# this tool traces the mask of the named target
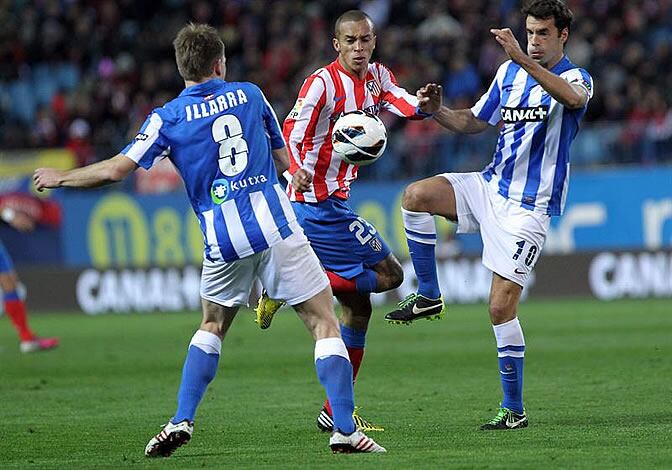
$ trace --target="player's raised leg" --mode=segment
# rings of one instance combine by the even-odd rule
[[[357,429],[352,415],[354,410],[353,370],[346,346],[341,338],[337,319],[333,311],[332,296],[332,290],[328,287],[307,301],[294,306],[297,312],[315,339],[315,364],[318,377],[325,390],[332,409],[333,417],[333,433],[330,439],[330,446],[333,452],[353,453],[360,452],[385,452],[386,450],[365,435],[362,431]]]
[[[406,188],[402,200],[402,214],[409,251],[418,282],[418,292],[411,294],[399,304],[398,309],[387,314],[385,318],[389,323],[406,324],[421,318],[432,320],[441,318],[444,313],[444,306],[439,287],[435,256],[435,248],[437,239],[434,215],[439,215],[457,222],[457,213],[454,189],[444,177],[436,176],[413,183]]]
[[[491,421],[481,426],[481,430],[512,429],[520,429],[528,426],[528,419],[523,404],[523,371],[525,347],[525,342],[522,329],[516,313],[518,304],[522,291],[521,286],[493,272],[489,306],[490,316],[496,340],[499,366],[503,395],[503,399],[497,414]]]
[[[178,393],[177,409],[173,417],[160,433],[151,439],[145,448],[145,455],[149,457],[168,457],[178,448],[189,441],[193,432],[193,424],[197,408],[216,373],[221,350],[221,342],[235,317],[238,307],[225,307],[216,303],[203,299],[202,303],[203,311],[203,319],[198,331],[194,334],[190,342],[183,368],[182,377]]]

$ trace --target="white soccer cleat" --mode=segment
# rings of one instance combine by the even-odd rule
[[[169,457],[175,450],[189,441],[193,432],[193,424],[185,420],[173,425],[171,421],[164,427],[162,431],[150,440],[145,449],[145,455],[148,457]]]
[[[360,430],[357,430],[349,435],[345,435],[338,431],[335,431],[332,435],[329,443],[330,447],[334,453],[382,453],[386,452],[386,449],[378,444],[372,439],[368,437]]]

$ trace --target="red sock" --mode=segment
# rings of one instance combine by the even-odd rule
[[[28,326],[27,319],[27,311],[24,303],[21,299],[4,300],[4,307],[5,311],[11,320],[19,334],[20,340],[23,341],[31,340],[34,336],[34,335]]]
[[[353,369],[353,383],[354,383],[358,373],[364,354],[364,348],[347,348],[349,356]],[[331,407],[327,398],[324,404],[328,414],[333,417]]]
[[[353,383],[355,382],[364,354],[364,348],[353,348],[347,347],[347,349],[353,369]]]
[[[329,279],[332,289],[333,293],[357,292],[356,283],[354,279],[350,280],[344,278],[330,271],[325,271]]]

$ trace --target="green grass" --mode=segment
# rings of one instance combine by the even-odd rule
[[[33,324],[39,332],[61,336],[62,348],[48,353],[21,356],[6,318],[0,321],[0,468],[92,468],[97,467],[232,468],[335,468],[349,465],[358,468],[542,468],[664,468],[672,463],[672,301],[664,300],[605,302],[587,301],[526,302],[520,309],[527,342],[525,397],[531,426],[521,431],[480,432],[478,426],[494,416],[500,393],[494,342],[484,306],[450,306],[447,318],[439,322],[422,322],[411,327],[386,325],[382,319],[383,308],[374,313],[365,361],[356,387],[357,401],[367,417],[386,426],[386,432],[372,435],[389,450],[387,455],[332,455],[327,448],[327,436],[316,431],[314,420],[324,398],[314,372],[311,340],[295,316],[284,310],[269,331],[257,331],[249,311],[241,312],[224,344],[219,371],[200,408],[193,440],[168,460],[146,460],[142,454],[146,442],[171,415],[187,343],[201,316],[197,314],[112,315],[93,317],[73,314],[33,316]]]

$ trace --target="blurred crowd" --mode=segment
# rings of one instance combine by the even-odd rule
[[[174,64],[172,42],[175,32],[188,21],[210,23],[219,29],[226,45],[228,79],[253,81],[262,87],[281,120],[291,108],[304,77],[336,56],[331,43],[334,19],[347,8],[362,8],[374,19],[379,37],[373,59],[388,65],[401,85],[412,92],[430,80],[443,84],[446,103],[454,107],[470,107],[489,84],[505,56],[488,31],[490,27],[511,27],[525,48],[524,25],[520,15],[520,0],[365,0],[361,1],[247,0],[166,0],[161,2],[144,0],[0,0],[0,140],[2,149],[60,147],[72,149],[81,165],[115,154],[128,142],[151,109],[178,94],[183,86]],[[583,166],[624,163],[651,165],[672,161],[672,0],[568,0],[575,17],[566,51],[572,61],[586,68],[595,79],[595,94],[573,151],[574,164]],[[388,155],[373,167],[361,172],[361,177],[373,179],[408,178],[446,170],[475,170],[489,161],[497,132],[493,129],[484,138],[456,136],[443,131],[433,122],[406,122],[392,116],[384,116],[391,135]]]

